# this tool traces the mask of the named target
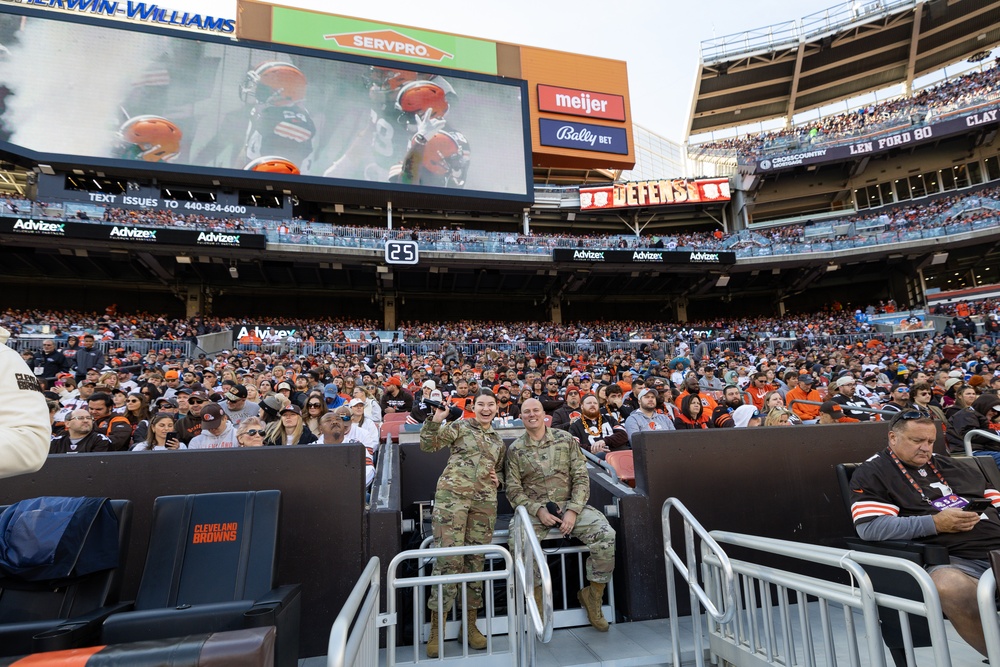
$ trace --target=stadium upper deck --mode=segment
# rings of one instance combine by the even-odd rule
[[[1000,44],[1000,2],[989,0],[967,0],[962,2],[903,0],[877,0],[870,2],[848,2],[800,19],[703,42],[688,129],[688,136],[764,120],[792,116],[827,104],[903,82],[908,90],[916,78]]]

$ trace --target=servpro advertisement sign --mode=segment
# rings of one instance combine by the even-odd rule
[[[351,54],[390,59],[421,65],[430,65],[466,71],[497,74],[497,56],[494,42],[401,26],[378,23],[361,19],[325,14],[286,7],[272,6],[271,41],[279,43]]]

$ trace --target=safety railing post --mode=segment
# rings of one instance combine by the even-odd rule
[[[553,627],[552,580],[544,552],[536,535],[529,514],[524,506],[517,506],[511,526],[514,548],[513,563],[516,588],[514,592],[518,640],[522,643],[520,654],[523,660],[521,664],[530,667],[535,662],[535,639],[544,643],[550,642]],[[535,586],[542,587],[542,608],[538,609],[534,596]],[[537,565],[538,582],[534,577]]]
[[[981,438],[991,440],[996,442],[1000,442],[1000,436],[992,432],[980,429],[973,429],[965,434],[963,438],[963,442],[966,455],[970,456],[974,455],[972,444],[973,438]]]
[[[997,612],[996,600],[997,584],[994,571],[990,568],[985,571],[979,580],[977,588],[977,598],[987,651],[989,663],[993,665],[1000,664],[1000,617]]]
[[[668,611],[670,615],[672,664],[680,666],[679,623],[674,576],[675,569],[681,573],[689,588],[693,629],[695,637],[695,659],[698,667],[702,667],[703,663],[700,611],[703,606],[710,622],[724,624],[730,622],[736,614],[733,572],[728,557],[714,539],[677,498],[668,498],[662,506],[661,519],[668,591]],[[699,569],[694,542],[695,534],[701,539],[703,548],[715,555],[721,564],[722,576],[715,600],[698,582]],[[676,511],[683,520],[686,545],[686,558],[682,559],[674,549],[670,520],[672,511]]]
[[[380,603],[379,557],[372,557],[368,563],[344,604],[332,627],[328,643],[327,660],[327,667],[378,667],[378,615]]]

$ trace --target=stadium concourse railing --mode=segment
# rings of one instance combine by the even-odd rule
[[[860,21],[865,21],[916,5],[915,0],[868,0],[861,2],[851,0],[806,16],[797,21],[788,21],[760,28],[705,40],[701,44],[701,57],[706,64],[752,53],[796,45],[802,40],[814,37]]]
[[[167,354],[172,353],[183,358],[191,358],[196,348],[191,341],[181,340],[124,339],[95,341],[95,347],[107,356],[119,349],[123,350],[126,354],[137,352],[144,356],[150,352]],[[52,340],[53,336],[22,336],[9,338],[6,345],[20,352],[26,350],[38,353],[42,348],[42,343],[47,340]],[[56,344],[61,345],[64,340]]]
[[[962,99],[954,102],[929,108],[915,104],[902,108],[892,116],[880,122],[867,124],[852,131],[840,131],[828,135],[815,130],[817,123],[822,122],[823,118],[802,122],[771,137],[767,131],[761,132],[758,139],[751,133],[736,139],[752,142],[759,141],[758,145],[744,148],[734,147],[712,146],[716,140],[690,145],[688,151],[692,158],[711,157],[733,158],[738,155],[742,157],[764,157],[775,154],[792,155],[821,148],[831,148],[871,139],[918,127],[932,126],[955,115],[995,108],[1000,100],[1000,90],[992,88],[973,95],[963,95]],[[842,115],[848,117],[858,112],[850,112]]]
[[[348,355],[368,355],[379,350],[383,355],[389,352],[421,355],[434,354],[445,358],[449,356],[449,345],[454,345],[459,360],[489,351],[526,355],[543,354],[550,358],[558,353],[573,355],[586,352],[591,354],[606,355],[639,351],[651,344],[653,340],[590,342],[575,341],[561,342],[511,341],[464,343],[451,343],[443,341],[428,341],[417,343],[390,342],[298,341],[285,341],[275,343],[235,343],[232,349],[243,352],[301,355],[319,354]],[[875,339],[886,340],[886,334],[872,331],[838,335],[818,335],[808,334],[801,337],[757,337],[746,340],[711,340],[709,335],[705,341],[710,352],[723,351],[738,353],[762,347],[771,353],[803,346],[810,347],[816,345],[849,346]],[[675,342],[661,343],[666,357],[676,353]]]
[[[646,238],[624,235],[615,235],[594,239],[582,239],[573,237],[527,236],[509,232],[489,232],[477,230],[433,231],[392,230],[367,227],[348,227],[300,221],[263,220],[250,218],[240,221],[243,232],[264,234],[269,243],[382,251],[386,239],[417,240],[422,251],[458,253],[486,253],[534,256],[547,256],[556,248],[594,247],[691,251],[729,249],[736,253],[737,259],[848,250],[913,241],[940,239],[947,236],[985,230],[1000,226],[1000,213],[972,221],[951,221],[949,216],[968,210],[972,205],[960,202],[950,211],[906,229],[874,231],[878,228],[857,230],[857,235],[841,238],[812,240],[805,236],[796,241],[756,239],[757,232],[741,232],[720,241],[710,237],[689,246],[675,237]],[[158,219],[103,222],[93,205],[68,204],[56,207],[18,200],[7,200],[8,207],[33,209],[32,215],[49,219],[69,219],[96,224],[148,224],[166,226]],[[979,208],[995,210],[998,203],[990,198],[971,195]],[[81,220],[74,213],[84,205],[94,217]],[[204,225],[205,230],[228,230],[223,224]],[[824,224],[834,237],[835,221]],[[180,227],[200,228],[193,224]]]
[[[444,341],[428,341],[417,343],[355,341],[284,341],[275,343],[237,343],[225,348],[240,352],[253,352],[257,354],[286,354],[297,356],[314,354],[331,355],[370,355],[375,352],[424,355],[434,354],[447,359],[452,345],[456,359],[465,359],[488,351],[527,356],[541,354],[547,357],[585,353],[608,355],[637,352],[650,345],[651,340],[633,341],[570,341],[564,342],[512,341],[466,343],[452,343]],[[763,349],[770,353],[815,345],[849,346],[875,339],[885,340],[887,334],[872,332],[832,335],[807,334],[800,337],[789,336],[784,331],[782,336],[763,336],[745,340],[712,340],[708,334],[703,334],[710,352],[724,352],[741,353],[751,349]],[[106,354],[118,349],[142,354],[171,352],[183,358],[191,358],[200,348],[189,341],[174,341],[135,339],[120,339],[109,341],[97,341],[96,347]],[[39,352],[44,340],[51,340],[52,336],[23,336],[7,340],[7,345],[18,351]],[[666,356],[676,355],[676,344],[672,341],[660,343]]]

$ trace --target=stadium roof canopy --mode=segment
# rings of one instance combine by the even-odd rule
[[[688,131],[692,135],[796,114],[871,91],[902,83],[911,86],[914,79],[1000,44],[1000,0],[854,0],[796,20],[703,42]]]

